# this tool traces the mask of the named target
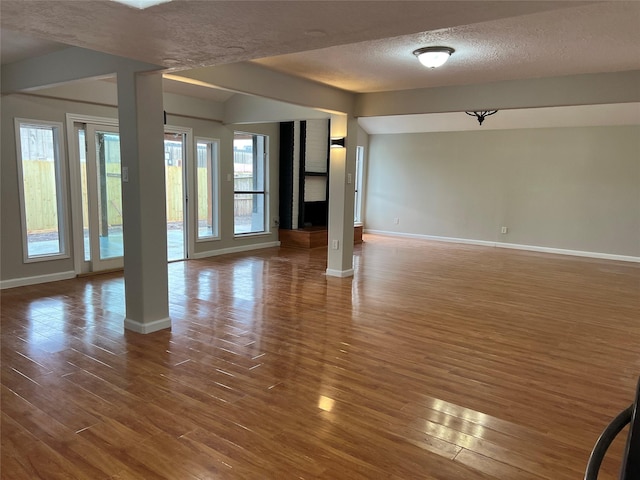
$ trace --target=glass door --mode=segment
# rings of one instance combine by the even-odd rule
[[[185,188],[186,171],[185,167],[186,161],[186,134],[173,132],[166,130],[164,138],[165,172],[166,188],[167,236],[167,255],[168,261],[184,260],[188,257],[186,247],[187,243],[186,212],[187,197]]]
[[[89,270],[95,272],[123,267],[123,254],[122,190],[121,177],[120,140],[117,128],[88,124],[85,131],[86,143],[86,157],[83,163],[85,173],[83,177],[83,194],[86,204],[85,210],[88,218],[85,219],[84,229],[88,234],[85,238],[85,260],[89,260]]]
[[[117,126],[104,123],[76,122],[74,126],[79,168],[78,173],[80,180],[79,205],[83,211],[78,213],[78,222],[82,227],[82,236],[78,231],[76,238],[78,244],[83,246],[83,255],[78,268],[81,273],[96,272],[122,268],[124,251],[123,244],[122,199],[120,140]],[[185,260],[188,256],[186,165],[188,134],[174,127],[164,134],[164,156],[166,187],[167,236],[168,261]]]

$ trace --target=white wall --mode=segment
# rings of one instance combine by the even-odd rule
[[[569,128],[382,135],[371,135],[366,192],[366,229],[371,230],[505,243],[617,255],[640,257],[640,126]],[[507,235],[499,233],[502,226],[510,228]]]

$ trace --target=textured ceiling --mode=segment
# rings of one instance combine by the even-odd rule
[[[347,90],[361,92],[373,92],[450,85],[481,83],[538,77],[548,77],[587,73],[633,70],[640,68],[640,2],[609,2],[501,19],[419,33],[256,60],[259,64]],[[428,71],[418,63],[412,53],[417,47],[440,45],[453,47],[456,51],[444,67]]]
[[[429,1],[269,1],[177,0],[141,11],[107,0],[1,0],[0,4],[1,58],[3,64],[47,53],[69,46],[77,46],[164,66],[178,75],[180,70],[238,62],[252,61],[265,67],[355,92],[369,92],[493,82],[506,80],[640,69],[640,1]],[[411,53],[416,47],[443,44],[457,49],[450,60],[442,69],[428,70],[422,67]],[[223,101],[232,94],[165,79],[165,90]],[[407,131],[427,124],[424,118],[415,118]]]
[[[424,32],[436,32],[445,29],[545,11],[567,8],[586,3],[573,1],[341,1],[228,1],[176,0],[141,11],[107,0],[1,0],[0,7],[2,29],[73,46],[78,46],[177,69],[221,64],[254,59]]]
[[[78,46],[164,66],[175,70],[252,60],[264,66],[355,92],[383,91],[583,73],[640,69],[640,1],[413,1],[228,1],[176,0],[141,11],[107,0],[2,0],[0,6],[2,33],[2,62],[6,63],[67,46]],[[457,50],[444,68],[428,71],[421,67],[411,53],[416,47],[444,44]]]

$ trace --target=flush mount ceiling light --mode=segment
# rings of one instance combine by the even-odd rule
[[[172,0],[111,0],[123,4],[130,7],[142,10],[147,8],[161,4],[170,2]]]
[[[455,50],[449,47],[435,46],[431,47],[422,47],[412,52],[424,66],[430,68],[436,68],[442,66],[449,58],[453,54]]]

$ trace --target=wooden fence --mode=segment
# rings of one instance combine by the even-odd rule
[[[40,231],[52,231],[57,230],[58,226],[56,194],[55,171],[54,162],[50,161],[34,161],[30,160],[23,162],[24,192],[25,209],[27,216],[27,227],[28,233]]]
[[[27,218],[29,232],[40,231],[48,231],[57,229],[57,208],[55,198],[54,163],[46,161],[23,161],[25,202],[28,219]],[[182,167],[176,166],[165,166],[167,190],[167,222],[178,222],[183,220]],[[106,163],[106,169],[107,177],[106,188],[108,203],[107,207],[110,226],[122,226],[122,202],[120,176],[120,165],[116,163]],[[234,200],[234,216],[241,216],[251,215],[253,208],[253,202],[252,195],[243,195]],[[200,195],[198,199],[198,220],[209,220],[209,214],[206,195]],[[197,168],[198,192],[207,192],[207,168]],[[83,210],[83,224],[88,226],[87,194],[86,189],[82,192]],[[251,175],[246,174],[239,178],[238,187],[250,189],[252,180]],[[81,169],[81,181],[86,185],[86,170],[84,162]]]

